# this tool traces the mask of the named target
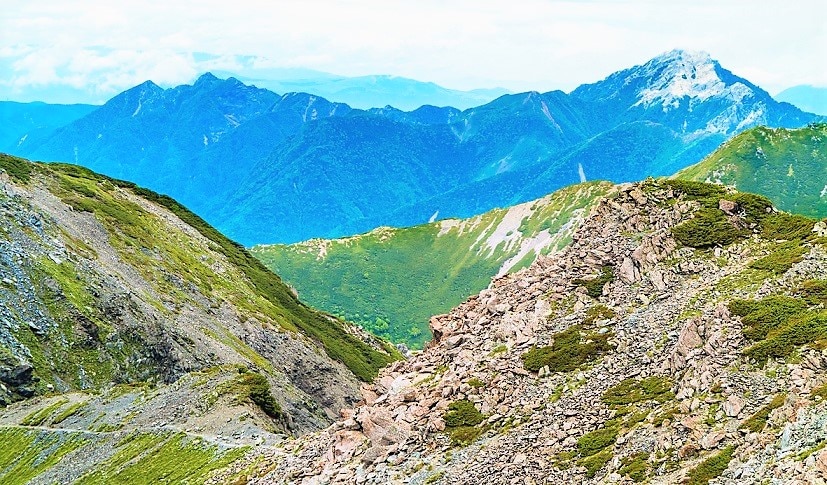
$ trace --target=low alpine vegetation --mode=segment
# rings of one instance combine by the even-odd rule
[[[671,390],[673,383],[668,377],[652,376],[640,380],[632,378],[623,380],[610,388],[602,395],[601,400],[608,405],[616,407],[653,400],[662,403],[672,399],[674,395]]]
[[[467,445],[473,442],[485,429],[478,426],[484,421],[484,417],[471,401],[464,399],[452,402],[449,406],[448,410],[443,417],[447,431],[454,445]]]
[[[608,265],[602,267],[599,275],[593,278],[587,279],[576,279],[572,281],[576,285],[585,287],[589,296],[593,298],[597,298],[602,295],[603,289],[606,284],[614,280],[615,277],[614,272],[614,268]]]
[[[521,356],[525,368],[530,371],[537,372],[546,365],[554,372],[569,372],[608,353],[612,348],[608,341],[611,336],[610,333],[601,334],[595,333],[590,333],[586,335],[581,335],[582,326],[576,325],[553,335],[552,346],[534,347]]]

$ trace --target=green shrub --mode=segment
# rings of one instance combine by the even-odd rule
[[[282,410],[279,404],[272,395],[269,382],[266,377],[257,372],[248,371],[243,368],[239,368],[239,375],[230,385],[230,390],[236,394],[239,400],[248,400],[257,405],[266,414],[272,418],[276,419],[282,417]]]
[[[782,393],[775,396],[768,405],[765,406],[755,413],[742,424],[741,429],[747,429],[753,432],[759,432],[763,430],[772,411],[784,405],[786,397],[786,393]]]
[[[677,241],[686,246],[697,248],[707,248],[715,246],[726,246],[744,238],[748,233],[736,227],[728,220],[723,212],[717,208],[704,208],[698,210],[692,219],[686,221],[672,228],[672,235]]]
[[[525,369],[535,372],[547,365],[555,372],[566,372],[576,369],[582,365],[603,355],[611,350],[608,340],[612,334],[607,333],[602,335],[594,333],[583,337],[580,333],[581,327],[576,325],[553,335],[553,342],[551,346],[537,347],[532,348],[521,356]]]
[[[750,193],[740,192],[723,198],[737,203],[739,208],[744,212],[747,223],[762,223],[772,212],[773,205],[770,200],[763,196]]]
[[[485,383],[477,377],[470,378],[467,382],[468,385],[474,388],[480,388],[485,386]]]
[[[728,306],[731,313],[740,317],[743,325],[742,332],[744,336],[752,340],[762,340],[766,338],[769,332],[807,311],[807,303],[799,299],[781,295],[774,295],[758,300],[732,300]]]
[[[794,318],[780,327],[769,332],[765,339],[744,350],[744,354],[755,359],[759,362],[765,362],[770,358],[788,357],[798,347],[816,342],[827,338],[827,312],[822,312],[818,314],[804,314]]]
[[[452,444],[456,446],[466,446],[474,442],[485,430],[481,427],[469,426],[462,426],[449,429],[449,434]]]
[[[601,397],[601,400],[608,405],[613,406],[621,406],[645,401],[654,400],[660,402],[664,402],[675,397],[671,390],[672,382],[668,377],[652,376],[640,380],[632,378],[623,380],[614,386],[606,390]]]
[[[815,221],[804,216],[784,213],[776,213],[765,217],[761,223],[761,236],[767,239],[778,240],[797,240],[804,239],[811,235]]]
[[[475,426],[483,421],[483,415],[479,412],[471,401],[465,399],[453,402],[449,406],[448,411],[444,416],[445,423],[447,427],[470,426]]]
[[[823,400],[827,400],[827,383],[825,383],[820,386],[811,390],[810,395],[812,398],[819,397]]]
[[[614,280],[614,268],[608,265],[602,267],[600,275],[594,278],[588,279],[576,279],[572,281],[576,285],[585,287],[587,291],[587,294],[593,298],[597,298],[602,295],[603,287],[608,283]]]
[[[724,449],[702,462],[688,473],[685,484],[690,485],[705,485],[711,480],[721,475],[726,469],[733,456],[734,448],[730,446]]]
[[[816,305],[819,304],[827,305],[827,280],[806,280],[800,284],[797,290],[798,295],[805,299],[810,304]]]
[[[665,180],[663,183],[671,188],[680,195],[683,194],[687,200],[697,200],[711,198],[718,198],[726,196],[726,191],[723,186],[708,183],[685,180]]]
[[[612,459],[613,455],[611,450],[606,450],[581,459],[577,463],[586,468],[586,477],[592,478]]]
[[[443,417],[447,431],[454,445],[466,445],[472,443],[484,431],[483,427],[476,427],[484,421],[484,416],[479,412],[471,401],[464,399],[452,402],[449,406],[448,410]]]
[[[618,429],[613,427],[605,427],[585,434],[578,439],[577,446],[578,454],[582,457],[587,457],[595,454],[601,451],[605,448],[614,444],[617,438],[618,433]]]
[[[24,183],[28,183],[31,177],[31,174],[35,166],[34,164],[24,159],[0,153],[0,169],[2,169],[15,181]]]
[[[649,454],[644,452],[637,452],[621,460],[621,468],[617,471],[622,475],[627,476],[635,482],[638,483],[642,482],[648,477],[650,467],[648,462]]]
[[[607,320],[616,317],[616,312],[602,304],[598,304],[591,307],[587,310],[585,315],[584,322],[585,325],[592,325],[598,321],[603,320]]]
[[[749,264],[749,268],[767,271],[777,274],[782,274],[789,270],[794,264],[803,260],[803,255],[807,253],[808,249],[800,244],[797,240],[777,246],[769,255],[754,261]]]
[[[652,423],[654,426],[659,427],[667,420],[672,421],[675,416],[679,413],[679,409],[676,407],[671,407],[661,412],[654,417]]]

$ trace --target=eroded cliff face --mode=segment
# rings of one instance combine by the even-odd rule
[[[216,483],[241,475],[251,483],[603,483],[607,482],[700,483],[719,475],[719,483],[753,483],[776,478],[820,484],[827,472],[827,375],[827,316],[827,249],[820,223],[774,212],[767,200],[702,184],[649,181],[620,187],[598,205],[575,234],[572,246],[515,274],[494,280],[490,287],[451,311],[430,320],[437,339],[422,353],[387,367],[373,384],[362,386],[363,405],[342,411],[342,419],[324,431],[248,456],[214,478]]]
[[[37,165],[9,157],[3,161],[6,172],[0,175],[0,326],[0,402],[5,404],[39,395],[105,389],[119,383],[171,384],[189,373],[214,368],[241,368],[264,376],[281,411],[281,420],[274,424],[285,432],[299,434],[326,426],[339,410],[358,401],[359,380],[347,367],[329,356],[323,342],[308,336],[300,325],[307,314],[342,342],[370,340],[357,329],[300,305],[291,294],[283,302],[260,290],[261,281],[253,281],[235,254],[222,248],[223,239],[206,237],[203,228],[193,227],[168,208],[144,196],[138,189],[75,167],[56,165]],[[365,353],[391,359],[377,343],[378,350],[361,343]],[[265,283],[289,293],[275,275]],[[186,399],[205,399],[193,391]]]

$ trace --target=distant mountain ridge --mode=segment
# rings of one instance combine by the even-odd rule
[[[147,83],[121,94],[99,109],[45,137],[27,139],[14,152],[35,159],[73,161],[118,178],[125,178],[176,197],[230,236],[248,245],[270,242],[293,242],[316,237],[335,237],[367,231],[381,225],[406,226],[427,222],[433,217],[467,217],[544,196],[555,189],[585,179],[608,179],[619,183],[655,175],[668,175],[703,158],[731,135],[758,124],[795,128],[819,119],[788,104],[775,102],[768,93],[727,71],[707,55],[674,50],[641,65],[613,74],[601,81],[578,88],[569,95],[559,91],[506,95],[484,105],[462,111],[452,108],[422,107],[409,113],[389,107],[362,111],[305,93],[282,95],[206,74],[193,85],[164,90]]]
[[[245,75],[238,75],[231,72],[220,72],[215,74],[223,78],[235,77],[244,82],[279,93],[296,92],[308,92],[361,109],[380,108],[388,105],[408,111],[413,110],[425,105],[451,107],[466,109],[487,103],[498,97],[510,92],[503,88],[463,90],[450,89],[431,82],[425,82],[403,77],[386,75],[377,75],[350,77],[330,75],[323,73],[309,73],[303,77],[267,76],[267,72],[257,75],[255,71]]]
[[[775,95],[776,100],[789,103],[795,105],[803,110],[821,115],[827,116],[827,87],[819,87],[808,85],[799,85],[787,89]]]

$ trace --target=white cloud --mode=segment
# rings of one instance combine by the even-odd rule
[[[518,90],[570,89],[673,48],[708,51],[724,66],[773,92],[789,85],[803,83],[827,85],[827,75],[822,57],[827,47],[827,7],[822,0],[799,1],[793,10],[787,3],[751,0],[587,1],[525,0],[516,3],[491,0],[355,0],[255,1],[251,0],[145,1],[110,2],[99,0],[31,0],[4,7],[0,15],[2,35],[0,86],[56,83],[75,87],[94,86],[99,93],[116,92],[147,79],[169,85],[191,81],[197,72],[213,69],[236,69],[238,55],[257,56],[275,67],[302,67],[346,75],[391,74],[434,81],[454,88],[503,86]],[[196,62],[192,52],[208,52],[218,57]]]

